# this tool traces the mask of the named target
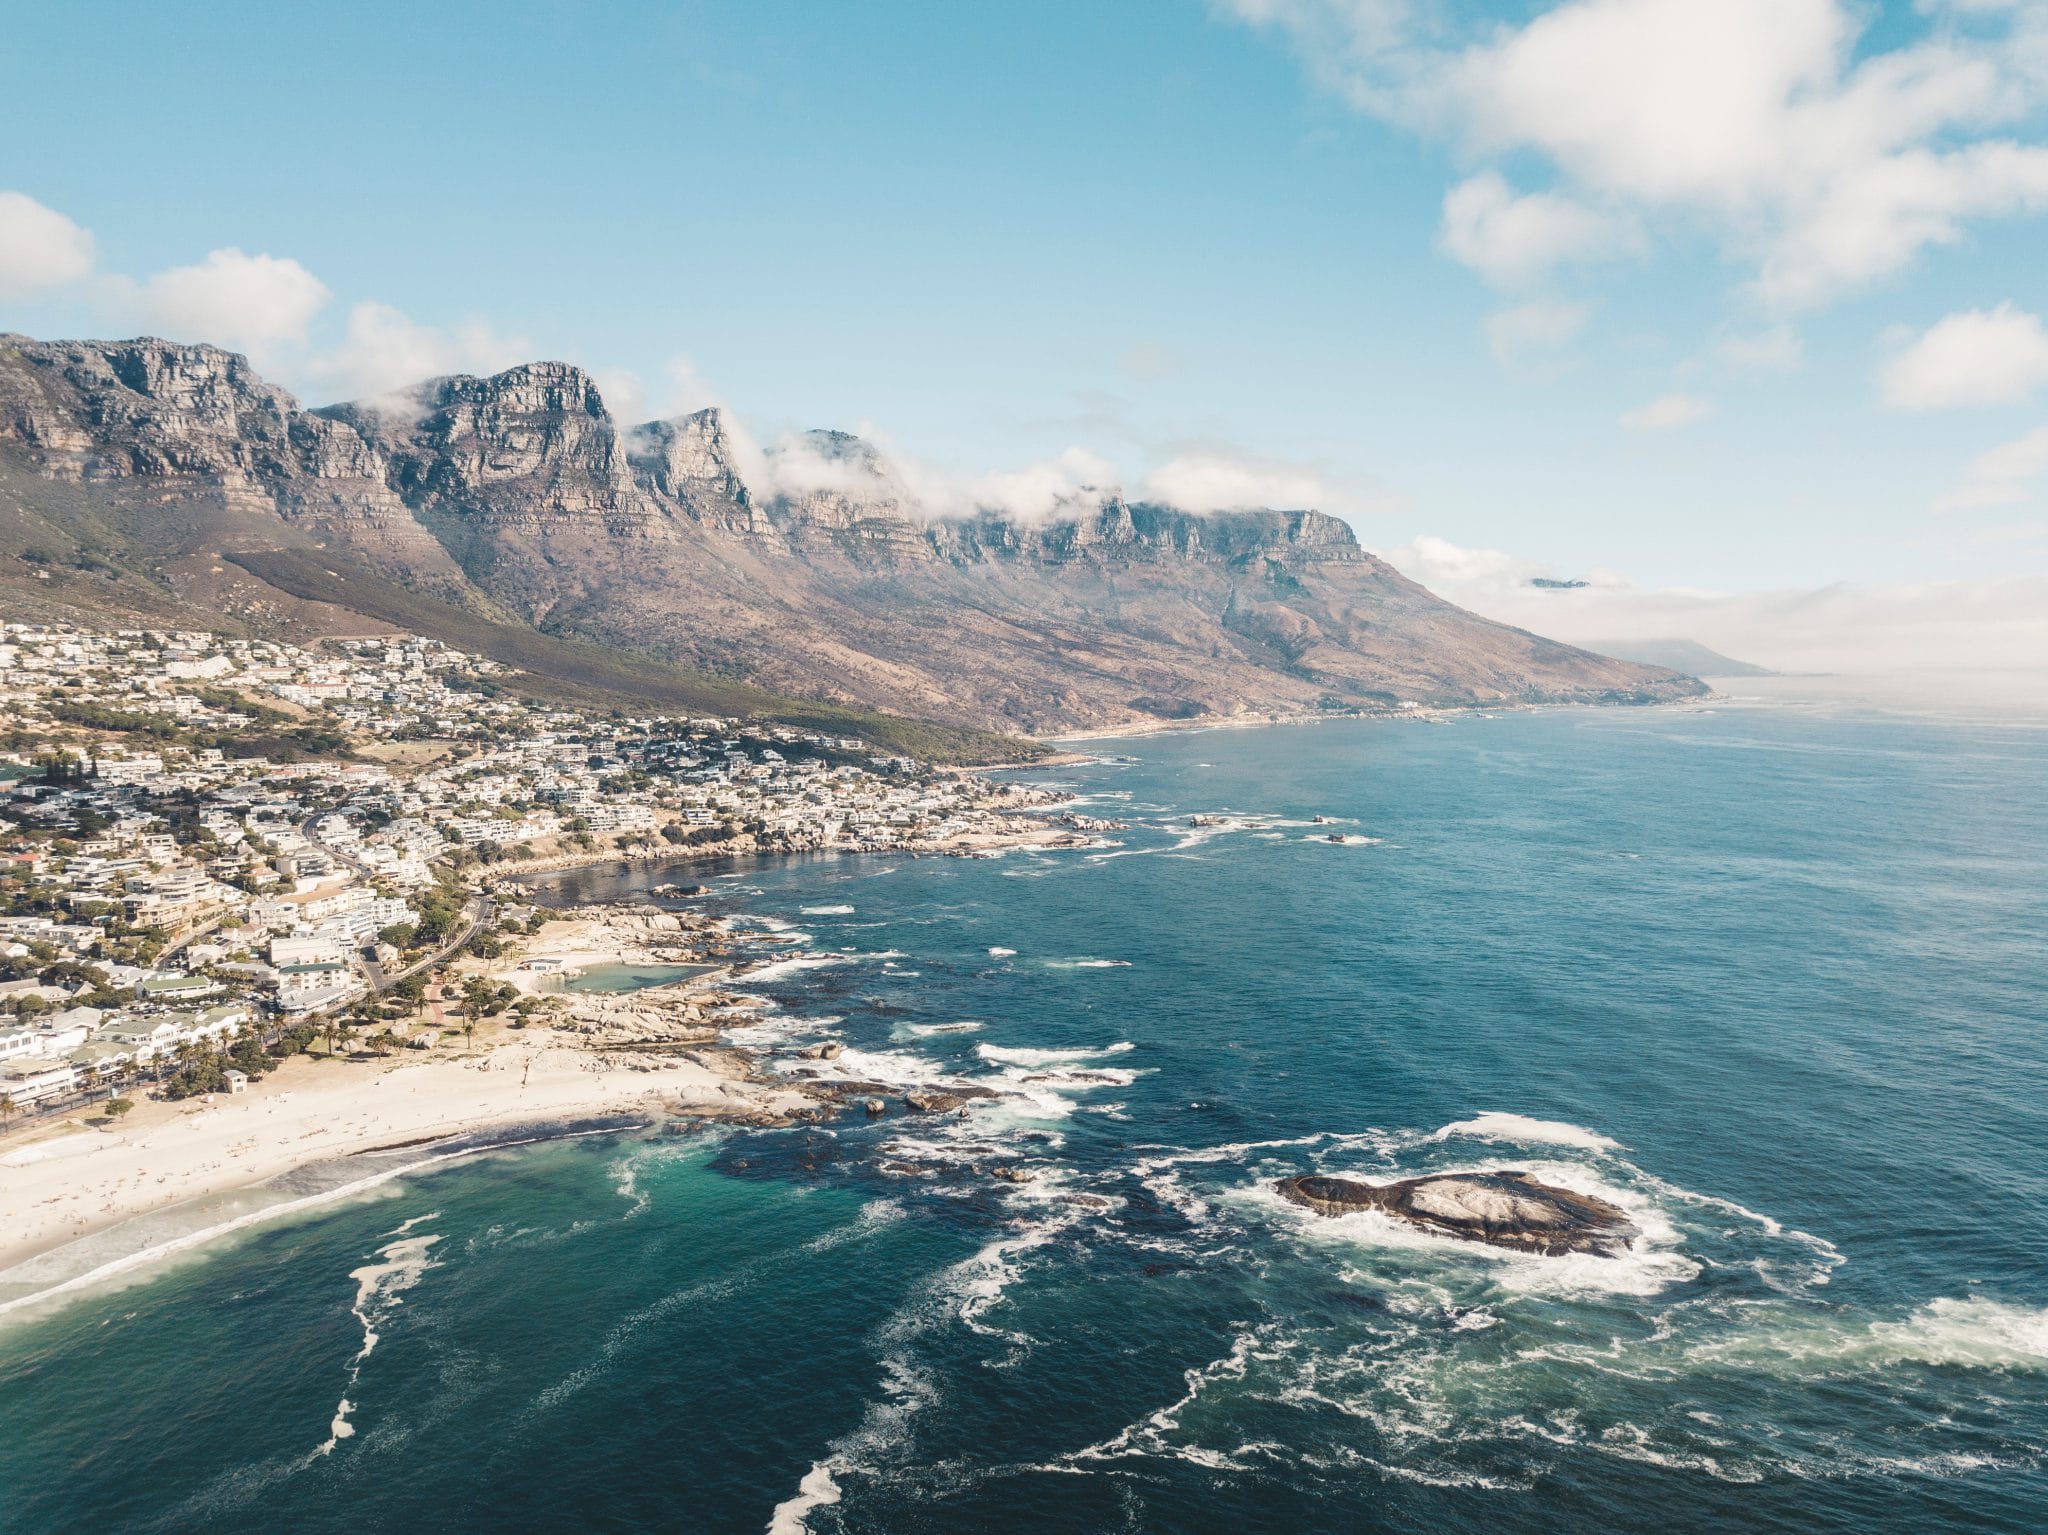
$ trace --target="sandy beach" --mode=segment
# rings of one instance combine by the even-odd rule
[[[448,1041],[431,1049],[337,1058],[296,1055],[240,1093],[172,1102],[133,1092],[134,1110],[118,1122],[84,1110],[0,1136],[0,1288],[43,1284],[61,1272],[68,1285],[96,1264],[88,1248],[68,1264],[62,1249],[140,1216],[156,1216],[192,1201],[261,1184],[306,1164],[509,1125],[545,1125],[621,1113],[759,1119],[812,1109],[810,1098],[753,1077],[747,1057],[718,1048],[719,1022],[735,999],[716,990],[732,940],[702,915],[640,908],[593,908],[550,921],[494,960],[462,959],[453,968],[450,993],[470,974],[552,1001],[527,1027],[507,1028],[508,1018],[490,1019],[472,1042],[453,1032],[452,1008],[431,1002],[432,1020]],[[608,965],[703,963],[720,967],[678,985],[615,993],[555,991],[559,976]],[[552,961],[546,974],[520,968],[532,960]],[[773,935],[754,935],[752,944],[773,944]]]
[[[360,1062],[295,1058],[245,1093],[176,1103],[143,1102],[117,1130],[55,1124],[47,1136],[19,1139],[0,1154],[0,1274],[24,1260],[127,1219],[212,1193],[262,1182],[310,1161],[503,1124],[617,1112],[743,1114],[773,1107],[785,1095],[731,1079],[694,1060],[666,1059],[658,1066],[631,1065],[553,1042],[519,1040],[456,1057]]]

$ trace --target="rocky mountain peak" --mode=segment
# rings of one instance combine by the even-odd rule
[[[45,343],[0,336],[0,473],[20,498],[14,514],[54,544],[113,542],[160,561],[220,552],[318,548],[329,580],[366,570],[411,589],[562,634],[598,639],[794,692],[982,724],[1043,728],[1410,701],[1684,697],[1698,685],[1675,675],[1579,652],[1451,608],[1365,552],[1341,520],[1303,509],[1201,513],[1092,491],[1038,518],[921,505],[917,480],[866,438],[835,430],[804,433],[759,456],[715,410],[622,429],[586,371],[558,361],[435,379],[388,398],[305,411],[232,352],[159,340]],[[73,482],[67,493],[37,495],[36,479]]]
[[[581,368],[565,362],[545,361],[521,364],[487,377],[457,375],[431,380],[417,387],[416,396],[431,409],[450,410],[470,408],[533,416],[582,416],[610,426],[611,418],[593,378]]]
[[[898,471],[870,441],[844,431],[812,430],[778,444],[768,452],[769,473],[775,487],[777,508],[788,520],[803,527],[852,535],[868,545],[889,546],[903,553],[925,554],[919,534],[928,513]]]
[[[260,378],[241,355],[206,345],[189,345],[152,337],[106,342],[39,342],[13,335],[0,337],[0,435],[14,438],[38,458],[44,471],[60,478],[117,478],[129,475],[212,475],[238,481],[289,459],[288,429],[299,408],[292,395]]]
[[[457,375],[433,379],[391,398],[327,407],[316,414],[351,425],[389,458],[395,489],[421,509],[512,525],[591,515],[643,522],[651,515],[635,485],[618,430],[592,377],[579,367],[558,361],[523,364],[486,377]]]
[[[654,491],[686,501],[707,492],[740,506],[748,505],[752,497],[740,471],[733,437],[720,411],[714,406],[690,414],[646,422],[632,428],[627,435],[627,459]]]

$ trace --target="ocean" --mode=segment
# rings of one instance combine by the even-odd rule
[[[1734,683],[1740,697],[1696,706],[1199,732],[1104,744],[1117,759],[1029,774],[1130,825],[1115,849],[964,859],[823,858],[695,872],[594,869],[552,880],[552,901],[617,899],[682,876],[739,927],[807,935],[809,951],[751,982],[777,1005],[745,1038],[765,1052],[830,1038],[845,1049],[825,1070],[893,1084],[966,1079],[1001,1091],[959,1117],[898,1115],[789,1130],[615,1129],[436,1164],[304,1215],[256,1224],[0,1330],[0,1528],[10,1531],[1218,1531],[2040,1531],[2048,1508],[2048,730],[1981,712],[1946,716]],[[1281,1200],[1273,1181],[1312,1170],[1366,1177],[1516,1168],[1622,1205],[1642,1233],[1624,1257],[1537,1258],[1422,1235],[1375,1214],[1326,1219]]]

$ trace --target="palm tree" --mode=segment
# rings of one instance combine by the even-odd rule
[[[11,1094],[0,1094],[0,1122],[7,1120],[17,1111],[19,1106]]]

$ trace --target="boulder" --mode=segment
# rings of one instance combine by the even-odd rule
[[[1324,1175],[1284,1178],[1275,1185],[1283,1196],[1322,1215],[1337,1216],[1376,1209],[1437,1234],[1551,1256],[1579,1253],[1610,1257],[1619,1255],[1638,1233],[1624,1211],[1601,1199],[1542,1183],[1519,1170],[1433,1175],[1378,1185]]]

